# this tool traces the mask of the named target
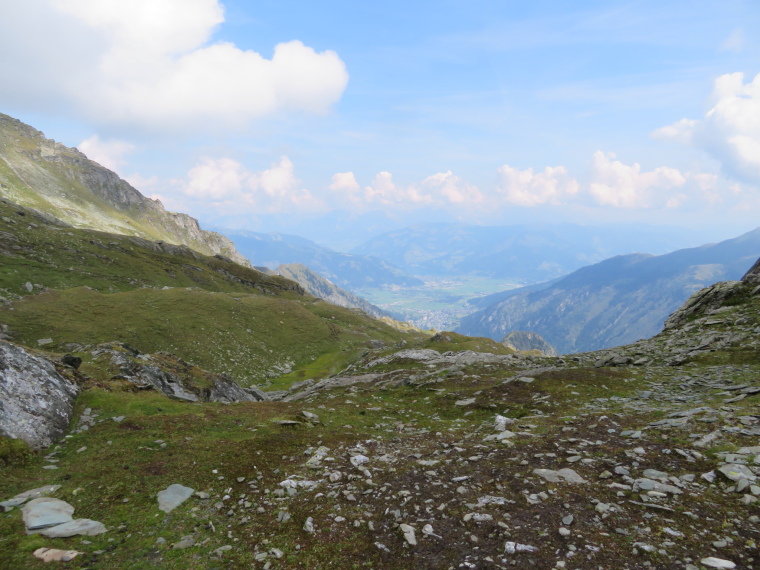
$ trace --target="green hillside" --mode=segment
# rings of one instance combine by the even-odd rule
[[[334,372],[363,353],[372,339],[384,345],[417,338],[362,314],[327,303],[305,294],[299,285],[282,277],[267,275],[219,258],[202,256],[185,247],[149,242],[143,239],[64,227],[6,201],[0,201],[0,264],[0,295],[15,302],[0,309],[0,323],[6,324],[14,341],[34,347],[40,339],[52,339],[45,349],[76,352],[87,358],[82,346],[114,341],[126,342],[143,352],[167,351],[214,372],[227,373],[244,386],[258,384],[318,360],[319,367],[309,367],[309,373],[318,377]]]

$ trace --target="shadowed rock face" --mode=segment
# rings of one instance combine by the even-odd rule
[[[0,341],[0,435],[23,440],[34,449],[46,448],[64,435],[72,416],[74,403],[78,390],[77,386],[62,377],[49,362],[41,358],[33,356],[21,348],[8,342]]]
[[[757,284],[760,283],[760,258],[755,263],[742,278],[742,281],[749,283]]]

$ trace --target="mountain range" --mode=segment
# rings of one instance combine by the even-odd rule
[[[450,276],[473,275],[512,280],[517,283],[526,284],[541,282],[567,274],[581,267],[621,254],[636,252],[664,253],[697,243],[694,231],[671,227],[621,225],[609,226],[583,226],[574,224],[489,226],[438,223],[416,226],[382,234],[353,249],[353,253],[378,257],[413,275],[443,275]]]
[[[695,291],[718,281],[739,279],[760,254],[760,227],[739,237],[713,244],[679,250],[660,256],[636,254],[618,256],[580,269],[565,277],[546,284],[509,291],[489,297],[493,303],[462,319],[457,331],[467,334],[486,336],[497,340],[514,330],[536,332],[563,354],[613,347],[651,336],[661,331],[665,319]]]
[[[238,250],[256,266],[262,266],[274,269],[281,265],[300,263],[342,288],[352,291],[369,287],[379,287],[399,286],[403,287],[423,285],[421,280],[408,274],[384,260],[369,255],[341,253],[320,245],[308,239],[292,235],[276,233],[259,233],[246,231],[224,230],[225,234],[233,240]]]

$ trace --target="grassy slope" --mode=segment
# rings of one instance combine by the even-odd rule
[[[172,248],[172,254],[151,243],[148,248],[133,238],[50,225],[27,211],[0,201],[0,264],[0,294],[16,302],[0,309],[0,322],[8,324],[15,341],[34,347],[38,339],[53,338],[52,349],[68,343],[90,344],[121,340],[145,352],[168,351],[214,372],[227,373],[244,385],[264,381],[273,366],[302,366],[319,358],[322,364],[317,374],[327,374],[364,352],[370,338],[392,343],[416,337],[350,310],[340,308],[300,293],[299,287],[291,281],[182,249]],[[41,284],[46,290],[35,289],[33,295],[27,295],[24,283]]]
[[[640,467],[699,474],[713,468],[714,453],[752,443],[736,434],[705,450],[705,458],[694,464],[665,448],[690,447],[687,436],[651,429],[643,439],[625,439],[619,432],[642,427],[665,413],[631,411],[620,398],[633,398],[647,377],[666,382],[677,370],[575,368],[544,372],[530,384],[502,382],[516,374],[510,367],[471,366],[460,375],[442,372],[433,387],[406,383],[380,390],[367,387],[334,390],[305,403],[183,404],[155,394],[86,389],[77,404],[78,412],[89,406],[106,420],[85,432],[74,434],[60,449],[57,471],[42,470],[40,461],[1,470],[0,498],[46,484],[63,484],[56,496],[76,506],[76,516],[103,521],[110,530],[104,535],[89,538],[47,539],[23,533],[18,508],[0,519],[0,558],[15,568],[45,568],[30,555],[38,547],[76,548],[88,553],[68,564],[73,568],[194,569],[261,568],[254,555],[277,548],[285,552],[282,560],[268,556],[273,568],[445,568],[472,553],[471,532],[483,554],[503,552],[504,539],[542,546],[530,565],[548,569],[568,543],[555,534],[538,536],[532,529],[536,524],[556,524],[569,512],[575,513],[572,542],[602,544],[602,557],[573,559],[573,568],[671,568],[657,552],[630,555],[633,540],[662,540],[660,527],[695,529],[673,547],[686,555],[714,554],[700,532],[713,536],[735,531],[736,544],[720,550],[719,555],[733,560],[758,554],[751,527],[733,524],[758,511],[711,489],[679,497],[679,510],[643,519],[654,535],[638,539],[613,529],[634,530],[642,524],[642,513],[601,482],[591,488],[549,483],[529,476],[534,465],[554,469],[567,466],[556,441],[597,442],[588,449],[591,463],[571,465],[589,481],[616,464],[630,465],[633,447],[645,446],[647,454],[638,456]],[[336,459],[329,468],[344,470],[343,486],[325,485],[287,500],[273,494],[285,477],[323,478],[322,471],[303,467],[310,448],[325,445]],[[463,523],[461,502],[489,494],[517,501],[507,507],[491,509],[498,519],[488,523]],[[174,482],[211,493],[209,501],[193,498],[168,515],[157,511],[155,494]],[[522,420],[511,430],[532,432],[517,437],[513,447],[480,444],[497,412]],[[370,449],[372,481],[365,480],[347,461],[349,448],[359,442]],[[408,549],[388,512],[397,509],[418,529],[419,546]],[[314,427],[275,425],[272,420],[293,419],[301,408],[319,413],[322,423]],[[621,513],[599,520],[586,493],[603,502],[626,505]],[[465,500],[449,481],[460,475],[470,476],[465,484],[474,495]],[[735,416],[757,412],[757,397],[734,404]],[[443,540],[420,538],[421,521],[431,520]],[[523,494],[548,491],[553,499],[533,506],[526,505]],[[170,546],[189,534],[202,545],[179,551]],[[725,396],[713,390],[699,404],[719,408]],[[757,362],[738,372],[737,382],[753,378],[760,369]],[[376,458],[386,449],[396,449],[397,462],[386,466]],[[301,529],[306,517],[313,517],[318,531],[312,536]],[[477,404],[463,409],[452,402],[465,397],[477,398]],[[330,490],[352,485],[356,501]],[[419,467],[416,458],[446,460],[433,467]],[[293,516],[289,522],[276,522],[281,509]],[[225,544],[234,548],[220,557],[212,552]],[[388,555],[374,544],[379,541],[393,552]],[[127,415],[121,424],[107,418]],[[340,514],[347,522],[332,522]]]

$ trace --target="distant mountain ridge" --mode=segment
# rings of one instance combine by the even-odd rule
[[[582,267],[616,255],[639,251],[652,251],[664,253],[696,243],[687,237],[691,232],[665,227],[647,226],[644,232],[641,226],[583,226],[574,224],[490,226],[439,223],[422,225],[385,233],[352,250],[356,254],[372,255],[385,260],[414,275],[475,275],[497,278],[510,278],[522,283],[538,283],[564,275]]]
[[[679,250],[663,255],[634,254],[619,256],[582,268],[544,288],[537,286],[523,292],[519,290],[506,292],[502,300],[462,319],[458,332],[500,339],[513,330],[537,332],[562,354],[609,348],[649,337],[661,331],[665,319],[695,291],[719,281],[739,279],[760,254],[760,227],[741,236],[715,244]]]
[[[242,265],[249,265],[230,240],[221,234],[202,230],[197,220],[185,214],[166,211],[159,201],[147,198],[116,174],[88,158],[78,150],[46,138],[43,133],[9,116],[0,113],[0,195],[15,203],[54,217],[77,228],[90,229],[185,245],[204,255],[223,255]]]
[[[261,233],[246,231],[223,230],[232,239],[240,252],[251,260],[254,265],[268,267],[274,269],[281,265],[301,263],[339,287],[350,291],[370,287],[399,286],[405,287],[423,285],[422,281],[408,274],[387,262],[373,256],[343,253],[335,251],[302,237],[277,233]]]

